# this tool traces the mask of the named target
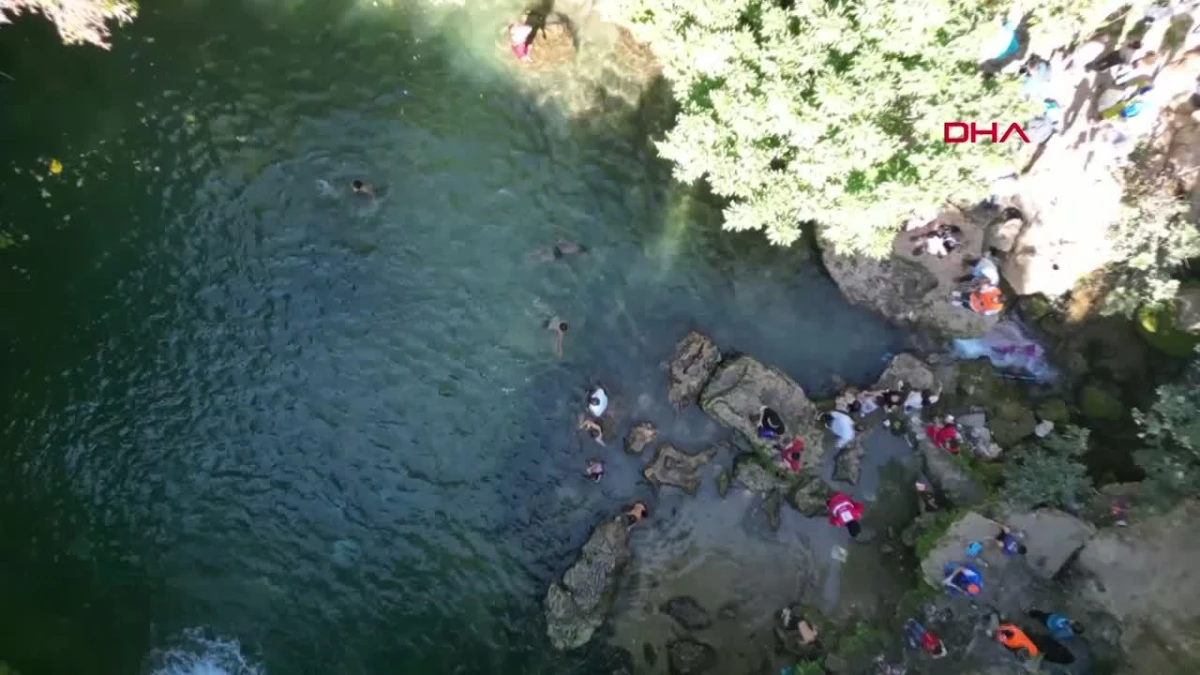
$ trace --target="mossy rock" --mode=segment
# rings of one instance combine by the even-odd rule
[[[1008,399],[1000,399],[988,407],[989,413],[988,426],[991,431],[993,440],[1003,448],[1007,449],[1012,447],[1020,441],[1032,435],[1035,429],[1037,422],[1033,412],[1016,400]]]
[[[719,471],[716,477],[716,484],[718,493],[720,497],[724,498],[728,491],[730,484],[730,473],[722,467]]]
[[[1135,323],[1138,333],[1146,343],[1156,350],[1176,358],[1187,358],[1194,355],[1196,347],[1200,344],[1200,335],[1181,330],[1177,326],[1177,311],[1173,305],[1146,305],[1138,310]]]
[[[1053,305],[1043,294],[1036,294],[1020,298],[1018,308],[1022,317],[1028,321],[1035,322],[1050,315],[1053,310]]]
[[[1037,417],[1043,420],[1047,420],[1058,424],[1065,423],[1069,420],[1070,412],[1068,404],[1061,399],[1056,398],[1043,401],[1037,406],[1036,411]]]
[[[1114,421],[1123,419],[1127,413],[1127,408],[1118,395],[1099,384],[1089,383],[1082,388],[1079,395],[1079,406],[1082,414],[1092,420],[1105,421]]]

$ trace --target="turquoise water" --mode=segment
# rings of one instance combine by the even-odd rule
[[[516,70],[496,44],[497,30],[514,7],[485,7],[462,13],[330,3],[254,4],[190,2],[150,8],[116,39],[113,51],[59,47],[51,31],[35,20],[0,29],[0,69],[17,80],[0,82],[0,229],[17,244],[0,253],[3,323],[0,536],[0,657],[31,673],[608,673],[622,656],[599,642],[575,654],[553,655],[545,639],[539,601],[550,579],[562,572],[598,515],[652,492],[638,480],[639,460],[608,449],[609,477],[597,487],[579,477],[584,458],[598,453],[573,431],[583,389],[596,377],[608,384],[625,419],[652,418],[678,443],[700,445],[716,433],[697,411],[677,418],[666,406],[663,361],[691,327],[780,366],[808,387],[823,388],[834,373],[852,380],[873,377],[900,338],[874,317],[849,307],[803,252],[771,249],[754,234],[723,233],[709,200],[672,185],[645,138],[663,127],[662,107],[635,95],[610,55],[611,29],[588,26],[579,66],[562,77]],[[582,242],[588,254],[542,263],[535,252],[559,239]],[[542,323],[553,315],[571,323],[561,362]],[[351,196],[345,185],[360,176],[378,186],[376,198]]]

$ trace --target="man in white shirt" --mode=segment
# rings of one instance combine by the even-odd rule
[[[854,423],[851,417],[843,412],[835,410],[831,412],[823,414],[821,418],[822,423],[837,437],[836,448],[841,449],[851,442],[854,438],[856,433]]]

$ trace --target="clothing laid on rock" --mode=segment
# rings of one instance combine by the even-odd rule
[[[1002,530],[994,537],[1000,545],[1004,553],[1011,556],[1020,555],[1022,547],[1020,543],[1020,539],[1008,531]]]

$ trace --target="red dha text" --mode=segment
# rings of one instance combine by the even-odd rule
[[[977,143],[980,137],[988,138],[992,143],[1004,143],[1011,135],[1015,134],[1025,143],[1029,144],[1030,140],[1020,125],[1014,122],[1000,135],[998,125],[995,121],[987,126],[980,126],[975,123],[957,122],[946,122],[944,126],[944,143]]]

